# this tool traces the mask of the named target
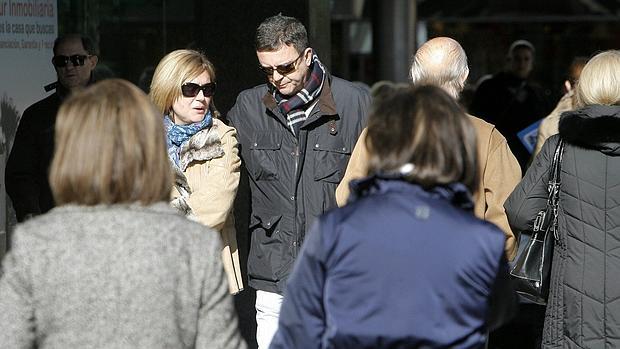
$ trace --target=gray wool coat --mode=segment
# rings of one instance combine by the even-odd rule
[[[189,221],[164,202],[149,206],[129,205],[95,206],[63,206],[16,226],[12,248],[3,261],[0,283],[0,348],[246,348],[237,330],[237,321],[221,261],[219,235],[203,225]]]
[[[551,281],[543,335],[543,348],[599,348],[603,349],[620,348],[620,106],[591,106],[575,111],[562,114],[558,132],[565,142],[565,149],[561,165],[562,166],[558,216],[559,238],[554,244]],[[551,136],[543,146],[541,151],[521,182],[507,200],[505,206],[510,225],[517,231],[531,229],[535,214],[546,205],[547,193],[546,186],[554,152],[560,136]]]

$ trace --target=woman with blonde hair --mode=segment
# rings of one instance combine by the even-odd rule
[[[217,254],[220,247],[217,233],[180,215],[168,205],[172,179],[161,118],[144,93],[126,81],[111,78],[70,96],[62,105],[57,115],[55,152],[50,171],[50,182],[57,207],[16,227],[12,248],[3,261],[3,274],[0,284],[0,348],[245,348],[238,332],[237,322],[221,260]]]
[[[239,293],[243,288],[232,209],[239,182],[241,161],[238,155],[236,130],[223,123],[213,101],[217,85],[214,66],[203,54],[197,51],[184,49],[174,51],[166,55],[156,67],[150,89],[150,96],[163,118],[167,136],[168,153],[175,172],[175,185],[172,204],[191,218],[220,232],[223,243],[222,255],[231,293]]]
[[[589,60],[582,70],[576,90],[577,110],[562,113],[559,123],[559,134],[549,137],[523,179],[505,203],[509,222],[515,231],[531,230],[538,212],[546,206],[548,194],[547,185],[555,152],[561,139],[565,145],[561,161],[557,231],[554,242],[549,295],[546,312],[542,343],[542,348],[620,348],[620,288],[617,280],[620,273],[620,178],[620,50],[601,52]]]
[[[478,186],[476,131],[455,100],[438,87],[424,86],[413,89],[397,89],[374,100],[368,123],[369,177],[352,182],[352,196],[346,206],[325,213],[309,232],[286,288],[278,330],[271,345],[271,349],[282,348],[484,348],[488,330],[503,324],[515,308],[515,296],[509,285],[504,249],[504,235],[498,228],[475,217],[471,195]]]

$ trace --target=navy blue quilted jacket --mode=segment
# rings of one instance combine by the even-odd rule
[[[503,252],[504,234],[493,225],[475,218],[471,210],[473,205],[464,186],[460,184],[429,190],[403,180],[372,177],[353,183],[355,198],[345,207],[332,210],[320,218],[308,235],[286,289],[280,317],[279,329],[272,343],[273,348],[484,348],[487,330],[496,327],[508,319],[515,305],[515,296],[507,281],[507,266]]]

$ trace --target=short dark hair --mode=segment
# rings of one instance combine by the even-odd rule
[[[66,41],[73,40],[80,40],[85,51],[92,55],[97,55],[98,53],[93,41],[88,36],[80,34],[66,34],[59,37],[55,39],[53,47],[53,52],[56,56],[56,51],[59,45]]]
[[[293,17],[283,16],[281,13],[264,20],[258,27],[256,31],[255,46],[256,51],[275,51],[284,46],[293,45],[299,53],[309,47],[307,31],[303,24],[297,19]]]
[[[369,117],[366,144],[369,151],[369,173],[397,173],[402,166],[409,163],[414,165],[413,171],[405,175],[406,179],[419,184],[426,188],[457,182],[464,183],[472,193],[476,191],[478,183],[476,132],[468,117],[455,100],[439,87],[425,85],[416,87],[399,88],[389,95],[375,100]]]

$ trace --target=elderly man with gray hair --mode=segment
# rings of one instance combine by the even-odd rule
[[[505,251],[507,259],[512,260],[517,250],[516,239],[509,226],[503,206],[504,202],[521,178],[521,172],[519,164],[510,150],[504,137],[494,126],[480,119],[470,115],[470,119],[477,132],[477,149],[478,147],[480,185],[474,194],[474,214],[478,217],[497,225],[506,235]],[[411,68],[411,78],[414,85],[423,84],[431,84],[441,87],[456,99],[462,90],[469,73],[466,54],[458,42],[448,37],[439,37],[430,40],[422,45],[417,51],[414,57]],[[337,189],[336,194],[337,201],[340,206],[345,204],[349,195],[349,181],[363,177],[367,174],[367,163],[368,155],[365,139],[368,130],[364,129],[354,149],[347,167],[345,175]]]

